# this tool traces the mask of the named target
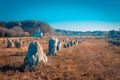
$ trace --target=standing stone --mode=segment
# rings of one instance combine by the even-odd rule
[[[21,36],[19,40],[22,41],[22,40]]]
[[[25,45],[25,41],[22,41],[22,45]]]
[[[57,51],[60,51],[61,49],[62,42],[60,41],[58,42],[57,43]]]
[[[29,42],[28,38],[26,41],[27,42]]]
[[[64,48],[67,48],[67,44],[64,44]]]
[[[76,45],[76,42],[74,40],[73,44]]]
[[[47,58],[46,54],[44,54],[42,46],[37,42],[34,43],[37,44],[37,49],[39,60],[39,62],[42,61],[45,63],[47,62]]]
[[[15,42],[15,46],[16,48],[20,48],[22,45],[22,41],[20,40],[21,41],[16,40]]]
[[[43,49],[41,45],[37,42],[31,42],[28,48],[28,51],[25,57],[23,65],[24,65],[24,68],[30,69],[34,66],[37,66],[38,65],[40,61],[47,62],[47,56],[43,53]]]
[[[51,54],[54,55],[57,53],[57,45],[58,41],[57,38],[53,37],[50,39],[49,38],[48,45],[48,54],[51,55]]]
[[[33,67],[31,66],[35,66],[38,65],[39,61],[38,53],[37,52],[37,45],[33,42],[31,42],[28,48],[28,51],[25,57],[24,62],[23,64],[25,68],[27,67],[29,69]]]
[[[78,40],[76,40],[75,43],[75,45],[78,45]]]
[[[7,40],[7,48],[15,47],[14,46],[14,45],[12,41],[11,40]]]
[[[74,44],[72,40],[69,42],[70,46],[74,46],[72,45]]]
[[[67,43],[67,47],[70,47],[70,43]]]
[[[6,39],[3,39],[2,43],[6,43]]]
[[[82,41],[78,41],[78,44],[82,43],[80,42]]]

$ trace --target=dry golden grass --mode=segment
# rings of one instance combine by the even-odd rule
[[[62,50],[58,52],[59,53],[55,56],[48,56],[48,63],[46,64],[41,63],[31,71],[24,71],[26,72],[21,71],[20,66],[22,65],[27,49],[29,42],[21,48],[20,49],[14,48],[5,48],[6,44],[0,43],[0,80],[120,80],[120,46],[112,46],[108,43],[103,40],[97,39],[91,38],[93,39],[88,39],[84,41],[80,44],[76,46],[73,46],[69,48],[62,48]],[[40,44],[43,46],[45,54],[46,52],[47,54],[48,45],[47,40],[48,42],[49,37],[45,37],[45,38],[39,40]],[[59,37],[60,40],[64,39],[66,37]],[[75,39],[76,37],[72,38]],[[27,38],[23,39],[26,40],[26,39]]]

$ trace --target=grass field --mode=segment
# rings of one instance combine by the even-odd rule
[[[0,44],[0,80],[120,80],[120,46],[117,46],[109,44],[109,43],[102,39],[89,38],[86,39],[76,46],[74,46],[67,48],[61,48],[63,49],[56,54],[58,55],[52,56],[48,56],[48,62],[45,64],[44,65],[42,62],[38,63],[40,64],[33,69],[35,70],[22,72],[19,68],[22,64],[30,41],[26,42],[27,37],[22,40],[25,41],[25,45],[23,45],[20,49],[14,48],[6,48],[6,43],[2,43],[2,39],[1,37]],[[48,51],[48,41],[49,37],[46,37],[38,40],[36,39],[33,40],[37,40],[43,47],[45,53],[49,52]],[[81,40],[81,38],[75,37],[71,38],[74,40],[77,39]],[[64,37],[58,37],[60,41],[61,40],[65,38]],[[12,39],[15,40],[16,38]],[[63,45],[65,43],[64,41]]]

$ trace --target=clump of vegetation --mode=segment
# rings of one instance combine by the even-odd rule
[[[27,37],[30,35],[29,32],[24,32],[22,28],[17,26],[14,27],[9,29],[4,27],[0,27],[0,37],[19,37],[17,36],[22,37],[28,36]]]

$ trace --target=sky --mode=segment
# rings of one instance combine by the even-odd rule
[[[103,31],[110,30],[118,30],[120,27],[120,0],[0,0],[0,21],[12,21],[31,20],[36,20],[43,21],[47,23],[52,27],[58,29],[63,29],[77,31],[86,31],[103,30]]]

